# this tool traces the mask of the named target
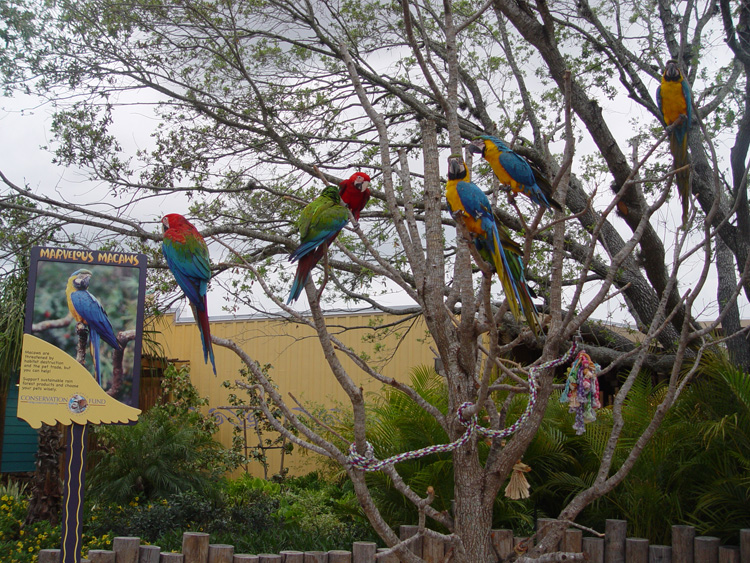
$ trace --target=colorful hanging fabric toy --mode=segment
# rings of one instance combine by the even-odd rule
[[[573,425],[577,435],[585,433],[585,424],[597,420],[595,411],[601,407],[599,387],[597,376],[601,368],[598,364],[594,363],[588,354],[582,351],[577,356],[574,362],[567,371],[567,377],[564,390],[560,398],[560,403],[569,403],[569,412],[575,413],[575,421]]]

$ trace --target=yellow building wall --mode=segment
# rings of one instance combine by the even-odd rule
[[[212,335],[231,340],[240,345],[251,357],[262,365],[271,363],[269,374],[290,407],[295,407],[288,394],[292,393],[302,404],[332,408],[337,404],[349,405],[348,399],[329,368],[314,330],[308,326],[277,318],[211,318]],[[430,348],[434,345],[421,318],[412,319],[390,329],[390,333],[383,337],[386,331],[373,328],[398,322],[403,316],[369,314],[331,314],[326,320],[329,331],[359,354],[366,354],[371,367],[388,377],[408,382],[410,368],[417,365],[434,365],[434,356]],[[189,362],[192,383],[202,396],[209,399],[209,409],[229,405],[228,395],[231,391],[221,386],[224,381],[235,382],[244,365],[234,351],[214,345],[217,376],[213,375],[210,365],[205,365],[198,329],[194,322],[176,320],[174,314],[167,314],[154,328],[158,333],[156,338],[169,361]],[[382,384],[368,376],[340,351],[338,357],[352,379],[368,393],[380,391]],[[284,463],[291,475],[304,474],[314,468],[316,454],[301,455],[300,449],[295,446],[294,453],[285,456]],[[231,444],[234,426],[224,421],[215,437],[228,448]],[[269,477],[280,470],[280,454],[277,449],[269,452]],[[247,470],[255,476],[263,477],[263,467],[254,461]],[[257,439],[254,433],[248,430],[248,444],[257,445]]]

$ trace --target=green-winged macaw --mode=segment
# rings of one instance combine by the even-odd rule
[[[354,217],[358,222],[361,212],[369,200],[371,195],[369,188],[370,182],[370,176],[362,172],[355,172],[349,179],[342,181],[339,185],[339,194],[343,203],[350,209]]]
[[[187,297],[200,332],[205,362],[211,361],[214,375],[216,375],[215,359],[211,339],[207,302],[207,288],[211,275],[208,247],[203,237],[189,221],[179,214],[166,214],[162,220],[164,235],[162,248],[167,264],[177,283]]]
[[[666,126],[672,125],[681,115],[685,116],[682,122],[671,131],[670,138],[670,150],[673,156],[675,169],[681,168],[688,165],[687,147],[688,131],[691,123],[692,113],[691,92],[687,81],[684,77],[676,61],[670,60],[666,64],[661,83],[656,92],[657,103],[662,115],[663,121]],[[690,180],[690,168],[677,173],[676,180],[682,204],[682,216],[683,226],[687,221],[689,210]]]
[[[498,138],[490,135],[483,135],[473,139],[468,148],[473,153],[480,154],[488,162],[499,181],[511,188],[512,193],[522,193],[538,205],[547,209],[556,209],[562,211],[562,207],[552,196],[551,185],[537,169],[536,173],[525,159],[514,152]]]
[[[291,253],[289,258],[291,262],[299,261],[287,305],[299,297],[312,269],[326,253],[329,245],[338,235],[348,221],[349,213],[346,208],[342,205],[338,187],[332,186],[326,186],[320,195],[303,209],[297,222],[297,226],[300,236],[300,245]]]
[[[100,353],[100,343],[102,339],[117,351],[123,349],[118,341],[111,323],[106,312],[97,298],[88,291],[90,280],[93,272],[85,269],[78,269],[69,276],[66,288],[67,303],[70,313],[77,322],[88,326],[92,358],[94,362],[96,382],[101,386]]]
[[[520,247],[515,243],[502,225],[498,229],[491,206],[487,197],[481,189],[470,181],[470,173],[461,155],[451,155],[448,160],[448,180],[446,186],[446,198],[452,213],[457,220],[461,220],[474,239],[474,243],[479,253],[496,271],[503,287],[511,311],[518,320],[523,315],[534,333],[539,334],[539,323],[536,310],[525,277]]]

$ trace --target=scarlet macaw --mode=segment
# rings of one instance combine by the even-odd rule
[[[513,151],[498,138],[490,135],[483,135],[473,139],[468,148],[473,153],[480,154],[490,165],[497,178],[502,184],[510,186],[512,193],[523,193],[538,205],[547,209],[556,209],[562,211],[562,207],[552,196],[551,186],[538,170],[536,174],[531,166],[521,157]]]
[[[686,118],[670,133],[670,150],[673,156],[675,169],[688,165],[687,148],[688,131],[691,122],[692,112],[691,95],[689,85],[684,78],[676,61],[670,60],[666,64],[661,83],[657,90],[657,104],[662,114],[664,125],[669,126],[675,122],[682,114]],[[676,180],[682,204],[682,213],[683,226],[687,221],[689,206],[690,184],[690,169],[688,168],[676,174]]]
[[[342,181],[339,185],[339,194],[343,202],[351,211],[355,219],[358,221],[362,210],[366,205],[371,195],[369,189],[370,181],[370,177],[366,174],[362,172],[355,172],[349,179]]]
[[[91,352],[94,363],[96,381],[101,386],[100,361],[100,344],[101,338],[117,351],[123,349],[118,341],[106,312],[97,298],[88,291],[90,280],[93,272],[85,269],[79,269],[72,273],[68,279],[66,290],[67,302],[70,313],[77,322],[89,326]]]
[[[162,220],[164,235],[162,250],[168,266],[178,284],[188,299],[200,332],[204,356],[204,362],[208,363],[209,357],[215,376],[216,372],[214,353],[212,346],[207,305],[207,286],[211,276],[210,264],[208,248],[203,237],[189,221],[179,214],[166,214]]]
[[[287,300],[287,305],[298,298],[307,280],[312,269],[326,253],[329,245],[338,235],[348,221],[349,214],[346,208],[342,206],[339,191],[335,186],[327,186],[320,195],[303,209],[297,222],[297,226],[300,236],[300,244],[295,251],[291,253],[289,258],[291,262],[299,261],[290,294]]]
[[[531,294],[525,279],[524,266],[520,255],[521,249],[510,237],[509,233],[501,226],[503,232],[499,231],[488,199],[481,189],[470,181],[469,171],[461,155],[451,155],[448,160],[449,167],[446,188],[446,198],[453,215],[464,224],[468,231],[474,235],[474,243],[481,256],[495,269],[501,282],[512,313],[518,320],[523,313],[535,335],[540,331],[536,310],[531,299]]]

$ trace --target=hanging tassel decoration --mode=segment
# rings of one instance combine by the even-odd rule
[[[525,477],[524,473],[531,471],[530,467],[519,460],[514,466],[509,482],[505,489],[505,496],[512,499],[516,500],[529,497],[530,485]]]
[[[560,398],[560,403],[569,403],[569,412],[576,414],[573,426],[578,436],[585,432],[585,424],[596,420],[596,410],[601,408],[599,384],[597,378],[601,368],[584,352],[579,352],[576,359],[567,372],[565,387]]]

